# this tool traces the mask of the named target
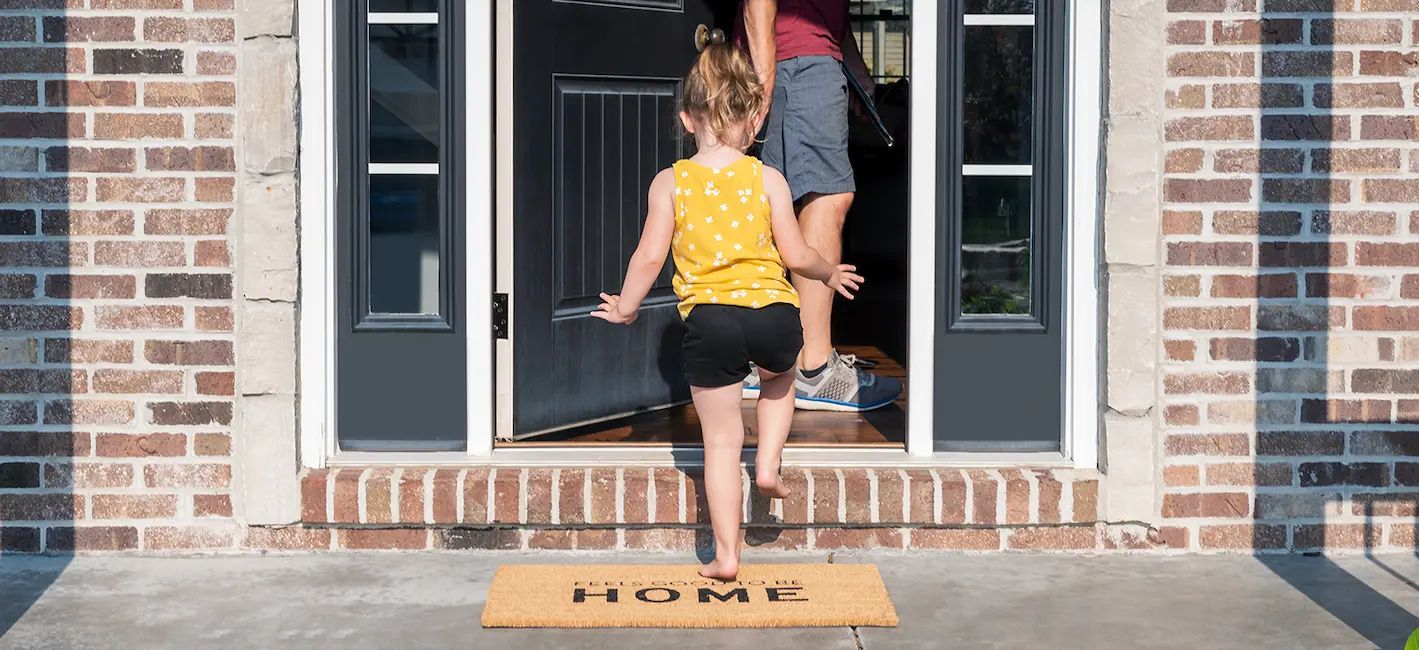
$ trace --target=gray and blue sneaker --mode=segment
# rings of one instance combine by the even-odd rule
[[[761,381],[757,367],[751,363],[750,366],[750,374],[742,381],[743,391],[743,399],[750,400],[756,400],[760,397],[761,387]]]
[[[800,369],[795,380],[795,405],[797,409],[808,410],[850,412],[863,412],[887,406],[899,397],[903,388],[902,383],[897,379],[875,375],[859,368],[856,355],[840,355],[834,349],[823,371],[809,379]]]

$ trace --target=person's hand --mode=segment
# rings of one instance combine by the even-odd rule
[[[620,296],[604,293],[600,293],[600,297],[603,301],[596,310],[591,312],[592,316],[614,324],[622,324],[629,325],[638,319],[638,310],[626,315],[620,309]]]
[[[850,107],[853,114],[858,118],[866,119],[868,114],[865,106],[855,93],[851,93]],[[876,83],[870,76],[861,76],[855,75],[859,83],[868,97],[875,99],[876,91],[875,93]]]
[[[834,269],[831,276],[824,284],[851,301],[854,297],[853,292],[858,291],[860,284],[864,282],[864,278],[855,273],[857,267],[847,264],[839,264]]]

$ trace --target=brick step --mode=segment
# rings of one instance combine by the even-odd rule
[[[302,521],[307,524],[375,524],[462,525],[525,524],[543,527],[628,524],[708,524],[701,471],[670,468],[368,468],[308,471],[302,480]],[[915,525],[940,526],[1092,523],[1098,520],[1098,473],[1076,470],[962,469],[784,469],[781,476],[794,493],[785,500],[759,498],[747,473],[741,474],[745,488],[744,519],[749,525]]]
[[[669,468],[489,468],[358,467],[307,471],[302,480],[303,535],[317,535],[316,545],[356,549],[401,548],[442,548],[687,550],[708,547],[710,537],[701,470]],[[750,474],[740,473],[747,494],[743,508],[746,543],[752,547],[800,550],[842,548],[929,548],[967,550],[1096,550],[1153,548],[1177,543],[1142,526],[1109,526],[1098,522],[1099,473],[1084,470],[785,468],[781,476],[794,493],[784,501],[761,498],[752,490]]]

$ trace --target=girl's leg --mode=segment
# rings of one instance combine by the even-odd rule
[[[755,464],[756,474],[756,485],[761,495],[773,498],[786,498],[791,491],[780,482],[779,473],[783,448],[789,435],[794,409],[794,370],[776,374],[766,372],[760,368],[761,392],[756,408],[758,427],[758,444]]]
[[[718,388],[691,387],[692,398],[702,427],[705,457],[705,486],[715,546],[715,560],[701,568],[700,573],[703,577],[731,580],[738,576],[740,517],[742,506],[740,463],[744,434],[741,411],[742,387],[737,384]]]

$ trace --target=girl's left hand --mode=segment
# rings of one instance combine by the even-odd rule
[[[603,301],[596,311],[591,312],[592,316],[614,324],[622,324],[629,325],[638,319],[638,310],[626,315],[619,310],[620,296],[601,293],[600,296]]]

